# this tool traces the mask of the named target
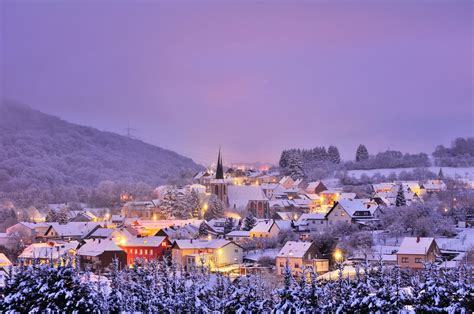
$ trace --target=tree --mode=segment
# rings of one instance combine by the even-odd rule
[[[189,195],[189,199],[188,200],[190,209],[191,217],[196,219],[200,217],[201,213],[201,203],[198,192],[194,189],[191,189],[191,191]]]
[[[406,206],[407,204],[403,188],[403,187],[400,183],[396,198],[396,207]]]
[[[356,162],[358,162],[365,161],[369,159],[369,154],[367,149],[365,145],[361,144],[360,144],[357,149],[356,154]]]
[[[200,222],[202,223],[200,224],[198,233],[200,237],[203,237],[208,235],[208,229],[207,225],[205,221],[202,221],[204,222]]]
[[[164,194],[160,204],[161,215],[163,219],[168,219],[172,217],[175,211],[175,210],[177,203],[177,199],[178,197],[176,189],[173,187],[169,187]]]
[[[228,234],[228,233],[232,232],[233,228],[233,218],[227,218],[225,219],[224,228],[224,234]]]
[[[244,220],[244,225],[243,230],[245,231],[249,231],[256,225],[257,221],[253,215],[254,214],[249,214]]]
[[[205,220],[209,221],[209,220],[217,218],[221,218],[224,217],[224,205],[222,201],[215,195],[211,195],[209,199],[208,206],[208,208],[204,215]]]
[[[328,151],[328,155],[329,161],[333,162],[331,163],[339,164],[340,162],[340,155],[337,147],[333,146],[329,146]]]
[[[296,180],[297,179],[301,179],[305,177],[305,173],[303,169],[303,165],[301,157],[297,152],[293,152],[293,153],[289,155],[287,168],[286,173],[292,178]]]

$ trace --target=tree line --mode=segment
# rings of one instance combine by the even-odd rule
[[[300,276],[294,277],[290,268],[286,266],[283,273],[283,282],[275,282],[275,275],[254,275],[238,277],[234,280],[220,273],[211,274],[205,266],[187,270],[166,261],[154,261],[150,262],[136,261],[134,267],[119,269],[118,261],[114,260],[106,277],[96,277],[88,272],[79,271],[78,263],[69,258],[64,260],[56,267],[51,263],[44,264],[34,263],[30,266],[21,264],[16,271],[11,270],[0,300],[0,312],[100,312],[119,313],[123,312],[166,313],[303,313],[309,312],[336,313],[349,312],[364,313],[413,311],[418,313],[435,312],[463,313],[474,309],[474,287],[469,281],[469,268],[464,265],[449,269],[426,263],[423,270],[412,273],[401,269],[397,266],[387,267],[380,261],[377,265],[356,265],[354,278],[345,277],[342,262],[337,265],[338,275],[332,280],[317,279],[317,271],[311,268],[304,268]]]

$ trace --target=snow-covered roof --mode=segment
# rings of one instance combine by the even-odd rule
[[[269,232],[274,223],[275,222],[271,219],[265,219],[267,220],[260,221],[251,229],[251,233],[254,232]]]
[[[205,248],[216,249],[221,248],[233,242],[228,240],[222,239],[213,239],[209,240],[199,239],[190,239],[188,240],[175,240],[174,242],[174,246],[172,247],[176,247],[180,249],[207,249]]]
[[[280,230],[291,230],[292,228],[292,222],[288,220],[275,220],[275,224],[277,225]]]
[[[275,215],[278,215],[282,220],[286,220],[290,221],[293,220],[294,217],[296,213],[294,212],[275,212]]]
[[[160,246],[165,239],[166,241],[166,237],[162,236],[150,236],[146,237],[126,237],[124,242],[120,242],[120,246],[123,247],[156,247]]]
[[[227,234],[226,233],[226,237],[250,237],[250,232],[248,231],[236,230],[231,232]]]
[[[298,222],[302,221],[313,220],[322,220],[326,219],[326,215],[321,213],[303,213],[298,220]]]
[[[378,206],[376,203],[371,201],[367,199],[342,199],[338,201],[338,203],[351,217],[358,216],[354,213],[360,212],[364,212],[369,211],[371,216],[373,216]]]
[[[3,267],[12,265],[11,261],[10,261],[4,253],[0,253],[0,267]]]
[[[305,188],[308,190],[312,190],[318,187],[322,182],[320,181],[312,181],[314,182],[309,182],[307,187]]]
[[[304,194],[305,196],[306,197],[309,199],[314,201],[315,200],[319,200],[320,198],[321,197],[317,194],[313,194],[308,193]]]
[[[394,187],[395,183],[391,182],[385,182],[387,183],[382,183],[374,184],[372,185],[373,189],[375,192],[384,191],[390,191]]]
[[[197,235],[199,231],[199,227],[189,224],[190,225],[179,226],[169,227],[161,229],[160,231],[165,233],[170,239],[189,239],[193,238]]]
[[[71,250],[76,250],[79,244],[79,241],[70,241],[68,242],[62,242],[60,243],[56,242],[38,243],[34,243],[25,248],[21,254],[20,254],[19,258],[26,258],[30,259],[32,258],[47,259],[51,258],[56,259],[63,255]]]
[[[232,208],[245,208],[249,201],[253,200],[258,201],[263,200],[268,200],[268,199],[263,192],[262,188],[259,186],[228,186],[228,194],[229,206]]]
[[[425,255],[428,251],[430,247],[435,239],[431,237],[405,237],[402,242],[398,251],[397,254],[414,254]]]
[[[97,256],[107,251],[124,251],[111,239],[87,239],[84,244],[80,247],[77,252],[78,255],[87,256]]]
[[[96,228],[101,227],[101,223],[95,222],[69,222],[66,224],[52,223],[50,228],[55,230],[58,236],[67,237],[78,237],[76,236],[82,237],[86,236]]]
[[[424,188],[427,190],[446,190],[446,184],[441,180],[428,180],[427,182],[423,184],[423,188]]]
[[[287,241],[283,247],[280,251],[277,256],[280,257],[287,257],[302,258],[306,253],[308,251],[312,244],[312,242],[289,241]]]
[[[263,189],[269,190],[273,190],[277,188],[279,185],[279,183],[265,183],[260,186]]]

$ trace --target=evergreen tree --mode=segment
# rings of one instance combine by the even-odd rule
[[[396,198],[396,207],[406,206],[407,205],[405,196],[403,188],[403,187],[400,183]]]
[[[232,232],[233,228],[233,218],[227,218],[225,219],[224,228],[224,234],[228,234],[228,233]]]
[[[286,168],[288,165],[288,160],[290,152],[287,150],[283,150],[283,151],[280,158],[279,163],[280,168]]]
[[[249,231],[256,225],[257,221],[255,217],[251,213],[246,217],[245,217],[244,221],[244,225],[243,230],[245,231]]]
[[[293,152],[293,153],[289,155],[287,168],[286,169],[286,174],[288,175],[295,180],[297,179],[301,179],[305,177],[305,174],[303,169],[303,165],[301,157],[297,152]]]
[[[208,235],[208,229],[207,225],[205,221],[202,221],[204,222],[200,222],[202,223],[200,224],[198,233],[200,237],[204,237]]]
[[[57,212],[54,209],[50,208],[47,213],[45,217],[45,221],[48,222],[58,222],[59,217]]]
[[[195,189],[191,189],[191,191],[189,195],[189,200],[188,198],[191,216],[192,218],[196,219],[200,218],[201,214],[201,203],[200,198],[198,193]]]
[[[204,215],[205,220],[209,221],[216,218],[220,218],[224,217],[224,205],[222,201],[215,195],[211,195],[208,204],[208,208]]]
[[[166,219],[172,218],[173,214],[174,213],[177,201],[177,192],[175,188],[173,187],[169,187],[165,192],[161,200],[160,205],[161,217],[159,218]]]
[[[339,164],[340,162],[340,155],[337,147],[333,146],[329,146],[327,154],[328,154],[328,158],[332,163]]]
[[[120,313],[124,310],[123,295],[123,280],[121,272],[119,270],[119,262],[117,258],[113,258],[110,276],[110,289],[111,287],[110,293],[108,297],[109,311],[112,313]]]
[[[277,304],[275,309],[277,312],[292,313],[297,311],[297,295],[296,291],[295,282],[290,268],[287,264],[284,268],[284,274],[283,272],[284,280],[284,284],[283,288],[282,288],[277,291],[279,299],[279,303]]]
[[[369,159],[369,154],[367,149],[365,145],[361,144],[360,144],[357,149],[356,154],[356,162],[360,162],[365,161]]]

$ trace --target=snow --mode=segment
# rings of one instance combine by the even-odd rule
[[[229,206],[232,208],[245,208],[250,200],[254,201],[262,200],[268,200],[260,186],[234,186],[230,185],[232,186],[228,186],[228,194]]]
[[[121,244],[121,246],[126,247],[132,246],[143,247],[156,247],[160,246],[162,242],[166,240],[166,237],[158,236],[150,236],[146,237],[134,237],[126,238],[126,242],[123,244]]]
[[[250,232],[248,231],[239,231],[235,230],[237,231],[233,231],[227,234],[226,233],[226,237],[250,237]]]
[[[101,226],[101,224],[96,222],[70,222],[66,224],[51,223],[51,229],[55,230],[58,236],[67,237],[72,237],[77,236],[82,237],[86,236],[96,228]]]
[[[274,222],[272,219],[265,219],[267,220],[260,221],[252,228],[251,232],[269,232]]]
[[[397,254],[410,254],[425,255],[430,247],[432,243],[435,239],[431,237],[425,237],[427,238],[421,237],[420,238],[414,237],[405,237],[402,241],[399,250]]]
[[[85,244],[80,247],[77,252],[78,255],[87,256],[97,256],[105,252],[106,251],[123,251],[120,247],[116,245],[114,241],[111,239],[96,240],[94,239],[89,239],[85,241]]]
[[[261,258],[264,257],[275,258],[278,254],[280,250],[281,249],[265,249],[263,250],[256,250],[248,251],[246,255],[244,257],[245,260],[257,261]]]
[[[465,252],[469,250],[470,248],[474,247],[474,228],[460,228],[456,230],[459,232],[455,237],[451,238],[436,238],[436,241],[440,249],[445,250],[461,251]]]
[[[372,216],[373,216],[378,207],[379,206],[375,203],[369,201],[371,200],[365,199],[342,199],[338,201],[338,203],[352,218],[356,212],[360,212],[369,211]]]
[[[19,258],[26,258],[30,259],[34,258],[47,259],[51,258],[56,259],[63,255],[63,254],[67,253],[71,250],[76,250],[80,242],[74,241],[69,242],[60,242],[34,243],[25,248],[21,254],[20,254]]]
[[[214,249],[221,248],[231,243],[231,241],[223,239],[216,239],[208,240],[197,239],[193,240],[175,240],[174,243],[178,248],[183,249],[199,249],[212,248]]]

